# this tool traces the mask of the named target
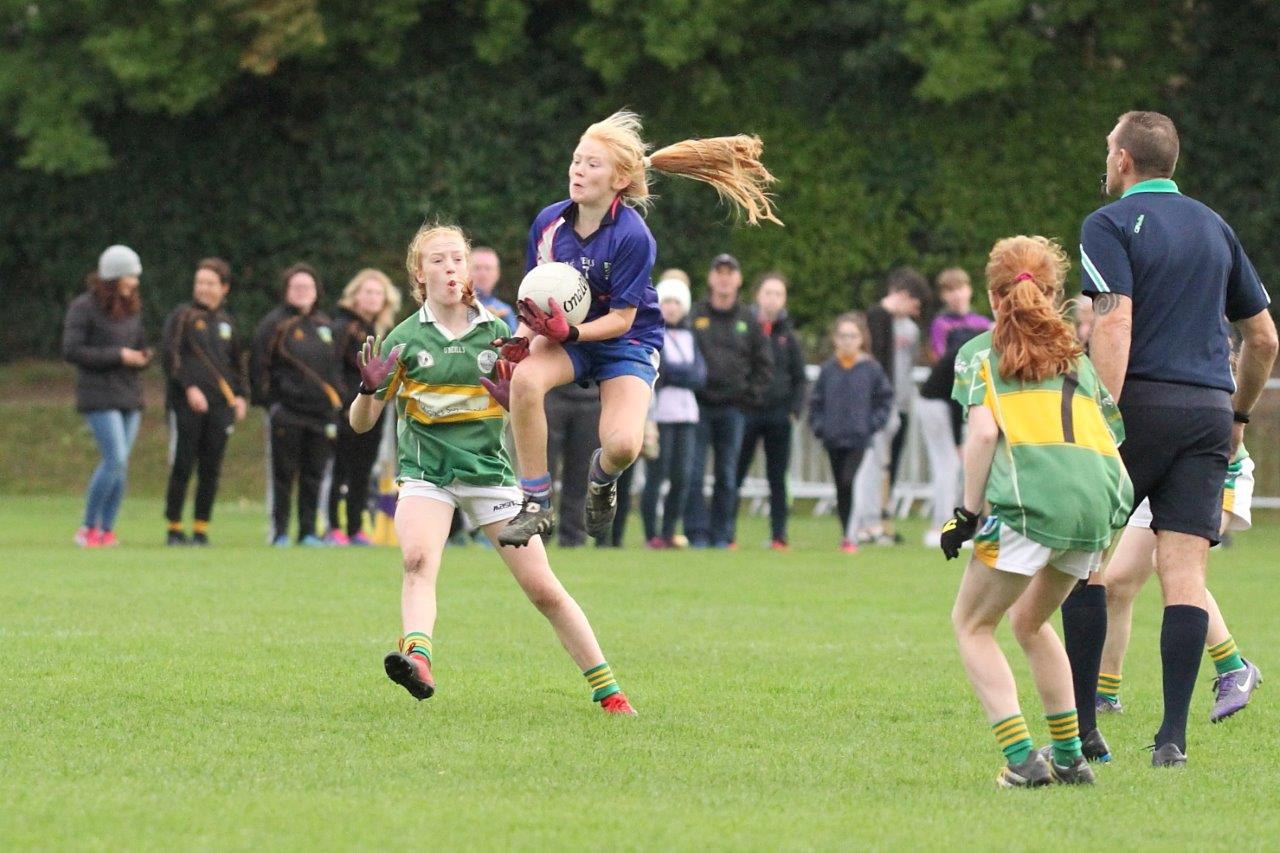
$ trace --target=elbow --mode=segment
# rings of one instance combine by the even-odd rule
[[[1267,322],[1258,325],[1261,327],[1249,343],[1252,348],[1269,361],[1274,361],[1280,349],[1280,342],[1274,322]]]

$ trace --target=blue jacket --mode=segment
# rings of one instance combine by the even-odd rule
[[[834,357],[821,366],[820,373],[813,386],[810,401],[809,423],[814,434],[826,447],[836,449],[856,449],[868,446],[874,434],[884,428],[891,416],[894,399],[893,387],[884,371],[873,358],[864,358],[846,370]]]

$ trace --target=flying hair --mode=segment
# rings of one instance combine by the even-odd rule
[[[420,280],[423,252],[426,245],[433,239],[443,236],[457,236],[462,242],[464,247],[463,274],[467,277],[463,284],[462,301],[473,308],[477,305],[473,286],[470,279],[469,266],[471,251],[471,244],[462,229],[455,225],[431,222],[422,224],[415,234],[408,247],[406,263],[410,284],[410,294],[418,305],[424,304],[426,297],[426,284]]]
[[[760,161],[764,143],[755,135],[743,135],[686,140],[661,148],[646,156],[648,145],[643,141],[641,119],[636,113],[624,109],[588,127],[582,137],[598,141],[608,149],[614,162],[615,175],[628,178],[628,184],[619,192],[626,202],[645,209],[651,202],[648,172],[650,168],[666,174],[682,176],[710,184],[722,198],[731,201],[742,210],[750,224],[757,225],[763,220],[784,224],[774,213],[771,196],[766,190],[776,179]]]
[[[1020,235],[999,240],[990,252],[985,272],[996,316],[993,332],[993,346],[1000,356],[1000,373],[1003,378],[1034,382],[1068,373],[1083,351],[1061,305],[1062,288],[1070,262],[1059,244],[1044,237]]]

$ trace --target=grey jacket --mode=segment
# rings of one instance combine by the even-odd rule
[[[77,366],[76,409],[82,412],[115,409],[128,411],[143,409],[141,369],[122,365],[121,348],[146,349],[146,343],[141,314],[117,319],[110,318],[100,310],[90,294],[83,293],[71,302],[64,320],[62,350],[63,358]]]

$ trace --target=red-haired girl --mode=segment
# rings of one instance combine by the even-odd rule
[[[1059,245],[1042,237],[1017,236],[997,241],[989,256],[986,273],[995,327],[964,345],[957,356],[953,398],[966,410],[969,427],[964,447],[964,492],[962,504],[943,528],[941,546],[948,559],[956,557],[963,542],[975,538],[974,555],[964,573],[952,617],[963,663],[1007,761],[996,780],[1003,787],[1093,783],[1093,775],[1081,749],[1070,666],[1062,643],[1048,622],[1075,584],[1097,570],[1116,530],[1124,525],[1132,503],[1132,487],[1117,448],[1124,435],[1117,409],[1062,314],[1059,302],[1069,262]],[[1015,637],[1025,652],[1044,708],[1053,744],[1036,752],[1019,706],[1013,675],[993,633],[1007,612]]]

